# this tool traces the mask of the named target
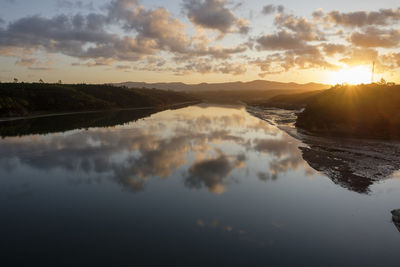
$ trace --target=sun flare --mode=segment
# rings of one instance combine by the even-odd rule
[[[344,84],[342,83],[355,84],[370,83],[372,75],[371,68],[367,66],[357,66],[355,67],[345,68],[338,71],[332,73],[330,83],[333,84]]]

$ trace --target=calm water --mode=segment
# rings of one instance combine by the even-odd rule
[[[400,233],[391,220],[390,211],[400,207],[400,179],[395,177],[371,184],[367,193],[359,193],[334,182],[328,177],[316,171],[303,159],[301,149],[302,143],[275,127],[250,115],[241,107],[201,105],[162,112],[127,123],[106,128],[77,126],[78,130],[51,128],[51,120],[46,127],[38,121],[3,127],[2,132],[4,137],[0,142],[0,265],[36,264],[56,266],[62,263],[69,266],[81,264],[138,266],[149,265],[217,266],[235,264],[273,266],[398,266],[400,251]],[[57,117],[58,123],[69,120]]]

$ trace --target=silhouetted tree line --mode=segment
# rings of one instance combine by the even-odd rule
[[[16,116],[27,115],[33,113],[37,113],[81,111],[102,110],[124,108],[155,107],[162,107],[178,103],[190,101],[194,101],[194,98],[183,93],[149,89],[131,89],[106,85],[67,84],[25,83],[0,83],[0,116]]]

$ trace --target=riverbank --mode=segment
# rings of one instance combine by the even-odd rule
[[[188,101],[190,102],[185,102],[173,104],[165,106],[153,107],[128,108],[118,108],[102,110],[80,111],[73,112],[51,113],[32,114],[32,115],[17,117],[8,117],[0,118],[0,123],[4,122],[20,120],[25,120],[43,118],[62,116],[73,115],[78,115],[83,114],[81,115],[109,112],[133,111],[151,110],[160,111],[168,109],[175,109],[184,107],[200,103],[200,101]]]
[[[68,114],[80,112],[96,112],[108,110],[137,109],[164,108],[183,103],[199,101],[195,97],[182,93],[152,89],[132,89],[107,85],[64,84],[12,83],[4,83],[0,85],[0,118],[16,118],[29,117],[48,116],[60,114]]]
[[[301,113],[300,110],[288,110],[273,108],[266,108],[247,106],[246,109],[252,115],[263,120],[285,132],[303,143],[300,149],[304,160],[314,169],[326,175],[336,184],[351,191],[366,194],[370,193],[370,188],[374,183],[388,179],[400,168],[400,142],[383,140],[325,135],[316,135],[295,126],[298,117]]]
[[[197,103],[199,102],[185,102],[163,107],[164,108],[151,108],[153,107],[104,110],[84,112],[76,112],[49,114],[45,114],[34,116],[15,118],[7,118],[6,120],[0,121],[0,137],[4,138],[9,137],[22,136],[38,134],[48,134],[58,132],[64,132],[74,130],[104,127],[113,127],[118,125],[122,125],[148,117],[156,113],[166,110],[171,110],[183,108]]]

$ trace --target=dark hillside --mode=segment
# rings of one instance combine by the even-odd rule
[[[396,139],[400,138],[400,86],[387,84],[368,84],[370,85],[346,86],[337,86],[318,95],[307,105],[303,113],[299,115],[296,126],[317,134],[339,135],[342,136],[375,138]]]
[[[122,87],[116,87],[108,85],[94,85],[76,84],[70,85],[27,83],[2,83],[0,86],[0,117],[5,117],[31,115],[35,114],[100,110],[128,108],[155,107],[159,108],[178,103],[193,101],[194,98],[182,93],[173,92],[151,89],[130,89]]]

